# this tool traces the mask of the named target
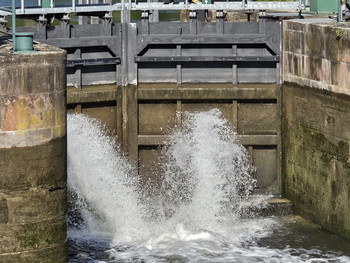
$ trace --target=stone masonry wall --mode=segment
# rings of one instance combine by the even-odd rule
[[[283,52],[284,61],[283,65],[284,71],[284,81],[298,84],[304,86],[327,90],[338,93],[350,95],[350,28],[349,23],[337,23],[329,19],[325,20],[313,19],[307,20],[291,20],[283,22],[283,33],[284,37]]]
[[[301,21],[284,21],[284,44],[283,48],[284,62],[284,81],[282,95],[283,176],[285,196],[293,202],[296,213],[311,219],[326,229],[345,237],[350,238],[350,110],[350,24],[325,24],[317,20],[313,22],[309,20]]]

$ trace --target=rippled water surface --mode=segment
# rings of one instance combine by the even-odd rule
[[[270,196],[258,196],[251,194],[256,182],[251,175],[255,169],[249,165],[246,149],[238,144],[234,130],[217,109],[206,112],[186,113],[183,117],[184,122],[182,126],[171,131],[170,139],[161,150],[161,172],[157,176],[163,180],[161,184],[140,182],[134,167],[128,161],[112,138],[107,136],[102,125],[96,121],[82,115],[68,115],[68,179],[70,204],[69,221],[69,262],[350,262],[350,242],[324,231],[298,217],[292,216],[280,218],[262,217],[256,211],[265,206],[264,201]]]
[[[113,246],[108,238],[104,239],[100,238],[85,239],[80,237],[69,239],[70,262],[98,262],[95,260],[100,260],[100,262],[277,262],[312,262],[316,263],[327,262],[350,262],[350,242],[320,229],[301,218],[293,216],[289,216],[283,218],[275,219],[276,224],[274,229],[263,238],[250,239],[239,243],[224,244],[214,240],[212,242],[208,241],[199,240],[191,242],[184,242],[178,241],[176,245],[171,249],[164,248],[163,251],[159,250],[153,251],[146,247],[136,247],[125,245],[119,245]]]

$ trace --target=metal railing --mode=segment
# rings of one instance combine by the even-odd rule
[[[20,8],[16,8],[16,15],[34,15],[59,14],[99,12],[109,12],[127,10],[131,11],[138,10],[185,10],[254,10],[290,10],[298,12],[305,8],[302,0],[282,2],[261,2],[246,0],[232,2],[228,1],[222,2],[216,2],[212,4],[208,3],[208,1],[203,1],[203,3],[191,3],[187,0],[174,4],[163,4],[163,2],[138,2],[138,0],[123,0],[119,3],[111,4],[90,4],[86,5],[76,4],[76,0],[72,0],[71,5],[69,6],[54,6],[54,1],[50,0],[50,8],[41,8],[42,4],[41,0],[38,0],[38,6],[30,7],[25,7],[24,0],[21,0]],[[0,9],[0,16],[8,16],[12,13],[5,9]]]

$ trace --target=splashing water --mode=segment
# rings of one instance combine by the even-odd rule
[[[212,110],[207,112],[187,113],[183,116],[184,121],[182,127],[173,130],[169,140],[161,152],[162,182],[160,186],[148,185],[141,185],[135,170],[129,163],[112,138],[106,135],[104,127],[97,121],[82,115],[68,115],[68,183],[70,203],[69,232],[71,247],[74,251],[71,262],[144,262],[304,262],[302,258],[285,249],[274,249],[257,246],[257,241],[262,238],[267,238],[278,224],[273,218],[253,218],[246,214],[251,206],[258,206],[265,197],[251,195],[255,182],[251,175],[253,169],[249,164],[245,148],[237,143],[236,135],[229,123],[223,118],[219,110]],[[332,254],[330,258],[337,258],[338,262],[345,262],[342,257],[337,257]]]
[[[227,120],[223,119],[219,110],[215,109],[208,112],[190,113],[185,114],[186,120],[181,129],[175,129],[171,138],[162,152],[161,163],[163,167],[164,178],[160,193],[160,199],[163,205],[163,209],[158,209],[174,217],[180,222],[186,222],[186,225],[199,229],[208,229],[212,231],[219,232],[224,229],[235,221],[241,212],[242,206],[249,197],[255,185],[255,181],[250,174],[251,168],[249,164],[245,148],[236,143],[236,135]]]
[[[72,214],[83,219],[84,224],[80,224],[80,230],[84,229],[90,234],[99,234],[100,231],[110,233],[122,242],[128,242],[139,236],[138,232],[146,230],[139,216],[139,207],[136,194],[136,182],[133,169],[120,152],[121,152],[112,138],[106,135],[105,129],[97,120],[91,119],[83,115],[68,115],[67,119],[68,123],[68,190],[72,200],[74,201]],[[70,217],[71,223],[76,218]],[[73,225],[78,225],[74,221]]]

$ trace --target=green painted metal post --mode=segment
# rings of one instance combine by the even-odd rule
[[[55,0],[42,0],[42,8],[51,8],[55,7]]]
[[[33,41],[34,33],[28,32],[17,33],[16,30],[16,9],[15,0],[12,0],[12,39],[13,43],[12,44],[13,48],[13,52],[17,53],[18,52],[29,52],[33,51]]]
[[[14,53],[16,50],[16,13],[15,0],[12,0],[12,32],[13,48]]]

